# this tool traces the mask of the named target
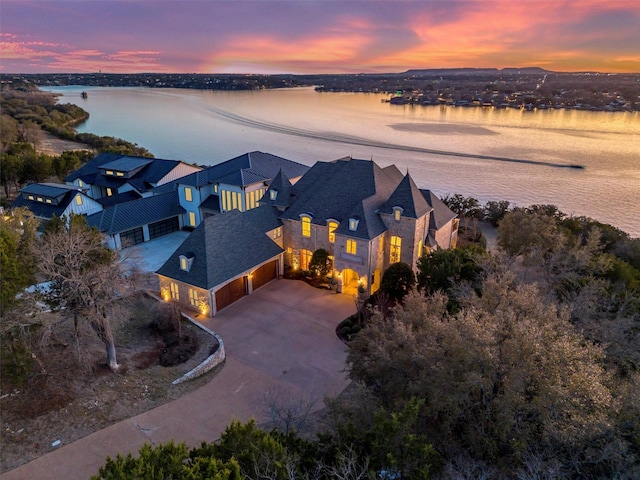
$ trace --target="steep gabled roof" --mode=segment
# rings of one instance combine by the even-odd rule
[[[206,218],[192,233],[156,273],[163,276],[208,290],[224,283],[281,254],[283,250],[265,234],[281,225],[272,206],[262,206],[245,212],[234,210],[222,215],[216,215]],[[194,259],[188,272],[181,269],[179,259],[181,255],[189,256]]]
[[[286,174],[281,169],[273,179],[264,195],[260,200],[260,203],[273,205],[275,207],[288,207],[292,201],[291,191],[292,185]],[[271,200],[271,191],[276,191],[276,200]]]
[[[239,156],[184,177],[177,182],[181,184],[198,187],[208,184],[223,183],[239,186],[244,186],[263,181],[269,181],[281,170],[290,178],[297,178],[304,174],[309,168],[308,166],[270,154],[257,151],[253,151]]]
[[[419,190],[427,202],[433,209],[433,211],[430,217],[430,223],[429,228],[437,230],[441,228],[453,219],[458,215],[454,212],[432,192],[426,189]]]
[[[180,206],[177,192],[171,192],[122,203],[111,206],[98,213],[88,216],[87,220],[90,226],[94,226],[106,234],[113,234],[122,232],[147,224],[170,218],[184,213],[185,209]]]
[[[416,219],[422,217],[429,212],[431,208],[409,174],[407,173],[396,189],[382,207],[380,208],[379,213],[392,214],[394,207],[402,207],[402,212],[401,216]]]
[[[374,161],[345,158],[331,162],[317,162],[291,189],[292,203],[282,215],[285,219],[299,220],[301,214],[310,214],[313,224],[324,225],[330,218],[341,223],[335,232],[355,237],[370,239],[385,231],[384,225],[376,213],[394,191],[402,179],[402,175],[396,167],[380,168]],[[348,218],[359,217],[357,232],[348,231]]]

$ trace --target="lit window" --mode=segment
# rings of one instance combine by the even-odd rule
[[[355,240],[351,239],[347,239],[346,246],[346,253],[354,255],[357,253],[357,244]]]
[[[124,175],[124,172],[122,172],[118,171],[117,173],[116,171],[116,176],[121,177],[125,176]]]
[[[112,196],[113,194],[112,189],[108,187],[106,189],[107,196]]]
[[[186,201],[191,202],[192,200],[192,192],[191,188],[187,187],[185,189],[185,197]]]
[[[311,260],[313,254],[310,250],[306,250],[302,249],[300,253],[300,268],[303,270],[308,270],[309,268],[309,264]]]
[[[179,257],[180,265],[180,269],[184,271],[189,272],[193,262],[193,257],[188,257],[184,255],[180,255]]]
[[[77,205],[82,205],[83,201],[81,195],[76,195],[75,200]]]
[[[401,238],[398,236],[391,236],[390,259],[390,263],[396,263],[400,261],[401,247]]]
[[[276,239],[281,238],[282,236],[282,227],[279,227],[274,230],[273,238]]]
[[[43,202],[43,198],[41,197],[37,197],[37,201],[39,202]]]
[[[192,288],[189,288],[189,304],[195,307],[198,307],[199,301],[198,291]]]
[[[52,202],[52,200],[50,199],[46,199],[46,203],[49,204],[53,203]]]
[[[192,226],[196,226],[196,217],[194,212],[189,212],[189,225]]]
[[[311,219],[308,217],[302,217],[301,220],[302,236],[305,237],[310,237],[311,235]]]
[[[328,239],[330,243],[334,243],[335,241],[335,231],[338,226],[338,223],[333,221],[329,221],[328,224]]]
[[[422,257],[423,253],[423,242],[424,241],[420,240],[418,246],[418,257]]]
[[[278,190],[271,190],[270,193],[270,200],[274,201],[275,200],[276,200],[278,192],[276,191]]]
[[[113,171],[109,170],[107,170],[106,173],[108,175],[113,175],[114,173]]]
[[[174,300],[178,301],[179,299],[179,288],[177,283],[171,282],[170,286],[171,298]]]
[[[34,200],[34,196],[32,195],[28,195],[28,199],[30,200]]]
[[[394,213],[394,220],[396,221],[400,221],[401,218],[402,208],[398,207],[394,207],[393,211]]]
[[[359,220],[355,218],[350,218],[349,221],[349,230],[352,231],[356,231],[358,227]]]
[[[214,193],[218,193],[218,186],[219,186],[218,184],[214,184],[213,189]]]
[[[79,187],[83,187],[84,185],[83,181],[82,180],[78,180],[78,185]]]

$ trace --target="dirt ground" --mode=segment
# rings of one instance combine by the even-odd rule
[[[198,344],[196,353],[185,362],[171,367],[163,367],[158,364],[159,356],[167,349],[157,332],[149,328],[149,320],[142,318],[131,318],[114,329],[119,371],[113,374],[105,365],[106,357],[104,346],[90,329],[86,328],[82,335],[82,343],[86,346],[85,367],[79,366],[73,341],[69,341],[69,335],[60,334],[45,351],[38,355],[33,374],[23,385],[10,384],[5,375],[1,380],[0,405],[1,421],[0,444],[1,456],[0,473],[14,468],[57,448],[51,444],[59,440],[61,444],[67,444],[93,432],[177,398],[211,380],[216,370],[196,379],[177,385],[170,384],[205,359],[217,346],[216,340],[201,329],[185,321],[181,325],[181,331]]]
[[[50,155],[60,155],[63,151],[80,150],[92,150],[88,145],[72,141],[60,139],[43,130],[40,135],[40,140],[37,146],[37,153],[44,153]]]

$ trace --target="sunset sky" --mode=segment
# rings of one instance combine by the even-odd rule
[[[439,1],[317,0],[256,0],[252,1],[198,0],[74,0],[58,1],[2,0],[0,8],[0,73],[92,72],[125,73],[149,72],[248,73],[331,73],[400,72],[414,68],[489,67],[514,67],[535,66],[560,71],[640,72],[640,0],[443,0]]]

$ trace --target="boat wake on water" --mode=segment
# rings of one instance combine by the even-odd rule
[[[288,135],[331,142],[385,149],[424,153],[443,156],[448,156],[505,162],[527,164],[559,168],[585,169],[584,165],[558,163],[496,156],[464,153],[448,151],[381,142],[364,138],[329,132],[318,132],[261,121],[238,115],[212,107],[206,107],[209,111],[232,122],[262,130]]]

